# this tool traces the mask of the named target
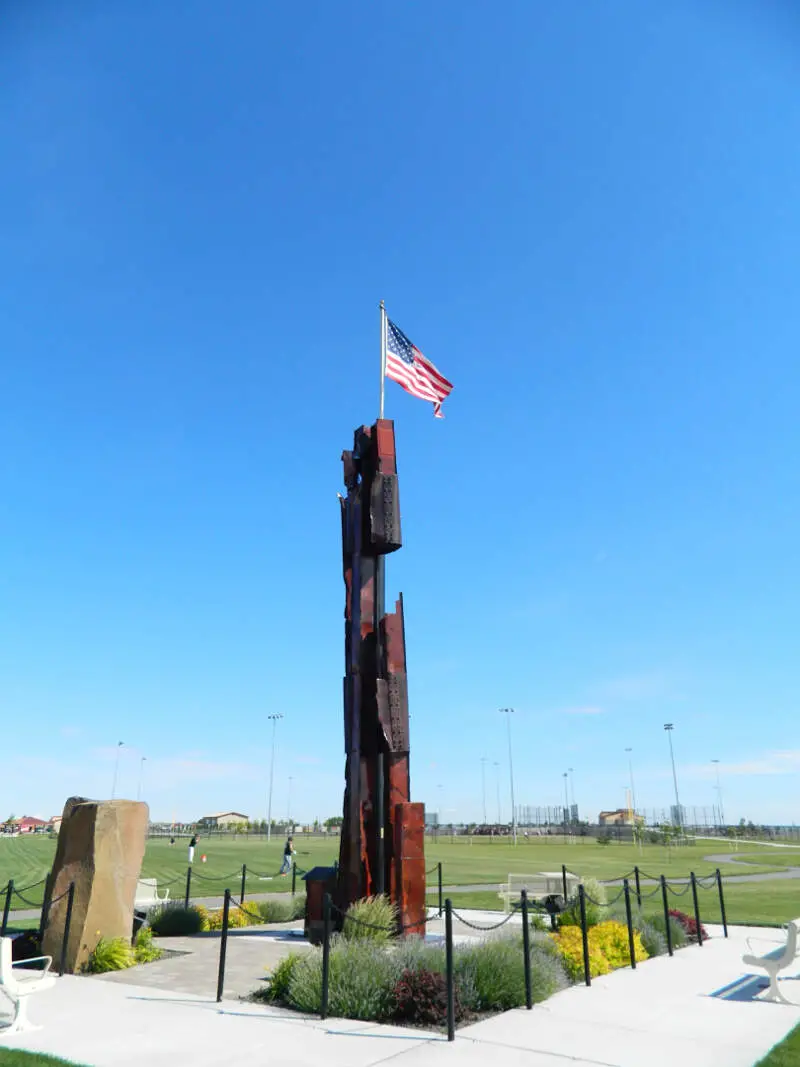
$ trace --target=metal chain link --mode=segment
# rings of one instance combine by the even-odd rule
[[[680,897],[687,894],[690,888],[691,888],[690,883],[686,883],[682,891],[679,891],[673,888],[671,883],[667,883],[668,891],[677,897]]]
[[[14,890],[14,894],[20,898],[25,904],[32,908],[39,908],[43,906],[43,903],[31,901],[23,895],[23,893],[15,889]]]
[[[46,877],[27,886],[23,886],[21,890],[15,888],[15,892],[27,892],[32,889],[44,884],[47,880]]]
[[[507,924],[518,912],[512,911],[502,920],[498,923],[490,926],[484,926],[475,924],[467,920],[453,908],[452,914],[458,921],[468,928],[478,931],[489,932],[500,928]]]

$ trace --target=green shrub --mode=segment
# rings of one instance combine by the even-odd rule
[[[505,1010],[525,1004],[524,955],[522,937],[516,934],[457,949],[455,970],[464,1006],[472,1011]],[[538,1003],[568,985],[565,970],[552,942],[545,944],[536,939],[530,947],[533,1000]]]
[[[149,927],[155,935],[162,937],[194,935],[208,928],[203,912],[197,906],[191,906],[187,909],[182,905],[166,905],[149,913],[148,920]]]
[[[595,926],[607,919],[609,911],[607,904],[607,895],[605,886],[592,877],[583,881],[584,890],[586,898],[585,906],[587,927]],[[580,909],[579,900],[577,894],[570,902],[569,906],[559,915],[559,923],[563,926],[580,926]]]
[[[666,937],[652,922],[639,914],[634,914],[633,919],[634,927],[639,933],[644,947],[650,957],[666,954],[667,950]]]
[[[669,924],[673,949],[685,947],[688,943],[689,939],[684,927],[670,915]],[[666,925],[663,915],[659,914],[652,917],[649,920],[650,925],[657,931],[663,935],[666,943]]]
[[[86,966],[87,973],[97,974],[126,969],[134,965],[135,961],[134,951],[129,941],[122,937],[111,939],[100,938],[95,948],[89,956]]]
[[[291,918],[294,920],[300,919],[305,917],[306,901],[305,895],[297,895],[291,899],[292,909],[292,914]]]
[[[379,944],[369,940],[349,940],[337,937],[332,944],[330,954],[329,989],[329,1013],[334,1016],[366,1020],[380,1020],[390,1017],[393,1007],[393,990],[398,976],[396,958]],[[318,1013],[321,1002],[322,970],[322,949],[315,949],[305,954],[293,968],[289,979],[288,1000],[290,1005],[306,1013]]]
[[[397,908],[388,897],[378,895],[357,900],[348,909],[344,918],[342,934],[347,941],[366,940],[379,944],[384,944],[394,939],[396,935],[398,916]]]
[[[267,900],[259,902],[257,906],[261,918],[264,923],[283,923],[291,921],[295,918],[294,910],[292,901],[278,899],[273,900]]]
[[[255,994],[257,998],[279,1003],[288,1002],[290,982],[296,966],[302,959],[302,955],[295,953],[290,953],[277,964],[269,976],[269,986]]]
[[[153,944],[153,933],[151,929],[147,927],[142,927],[137,934],[133,945],[135,961],[138,965],[155,961],[163,957],[163,951]]]

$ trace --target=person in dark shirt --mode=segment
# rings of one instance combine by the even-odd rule
[[[287,839],[284,849],[283,856],[283,862],[280,871],[280,875],[284,877],[288,875],[291,871],[293,863],[293,859],[296,854],[293,843],[293,837],[290,835]]]
[[[198,843],[197,836],[193,835],[189,843],[188,858],[190,866],[193,862],[195,849]]]

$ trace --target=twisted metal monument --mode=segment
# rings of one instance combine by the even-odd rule
[[[335,902],[341,911],[363,896],[386,893],[397,906],[401,930],[425,934],[424,805],[410,802],[408,697],[402,593],[392,612],[385,612],[385,557],[402,546],[399,494],[393,421],[380,418],[372,427],[362,427],[355,431],[353,449],[342,454],[347,497],[340,497],[341,508],[344,578],[346,587],[344,708],[346,771],[343,820]]]

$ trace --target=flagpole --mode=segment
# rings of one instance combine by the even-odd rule
[[[383,419],[384,415],[385,376],[386,372],[386,315],[384,301],[380,301],[380,347],[381,355],[380,378],[380,397],[379,418]]]

